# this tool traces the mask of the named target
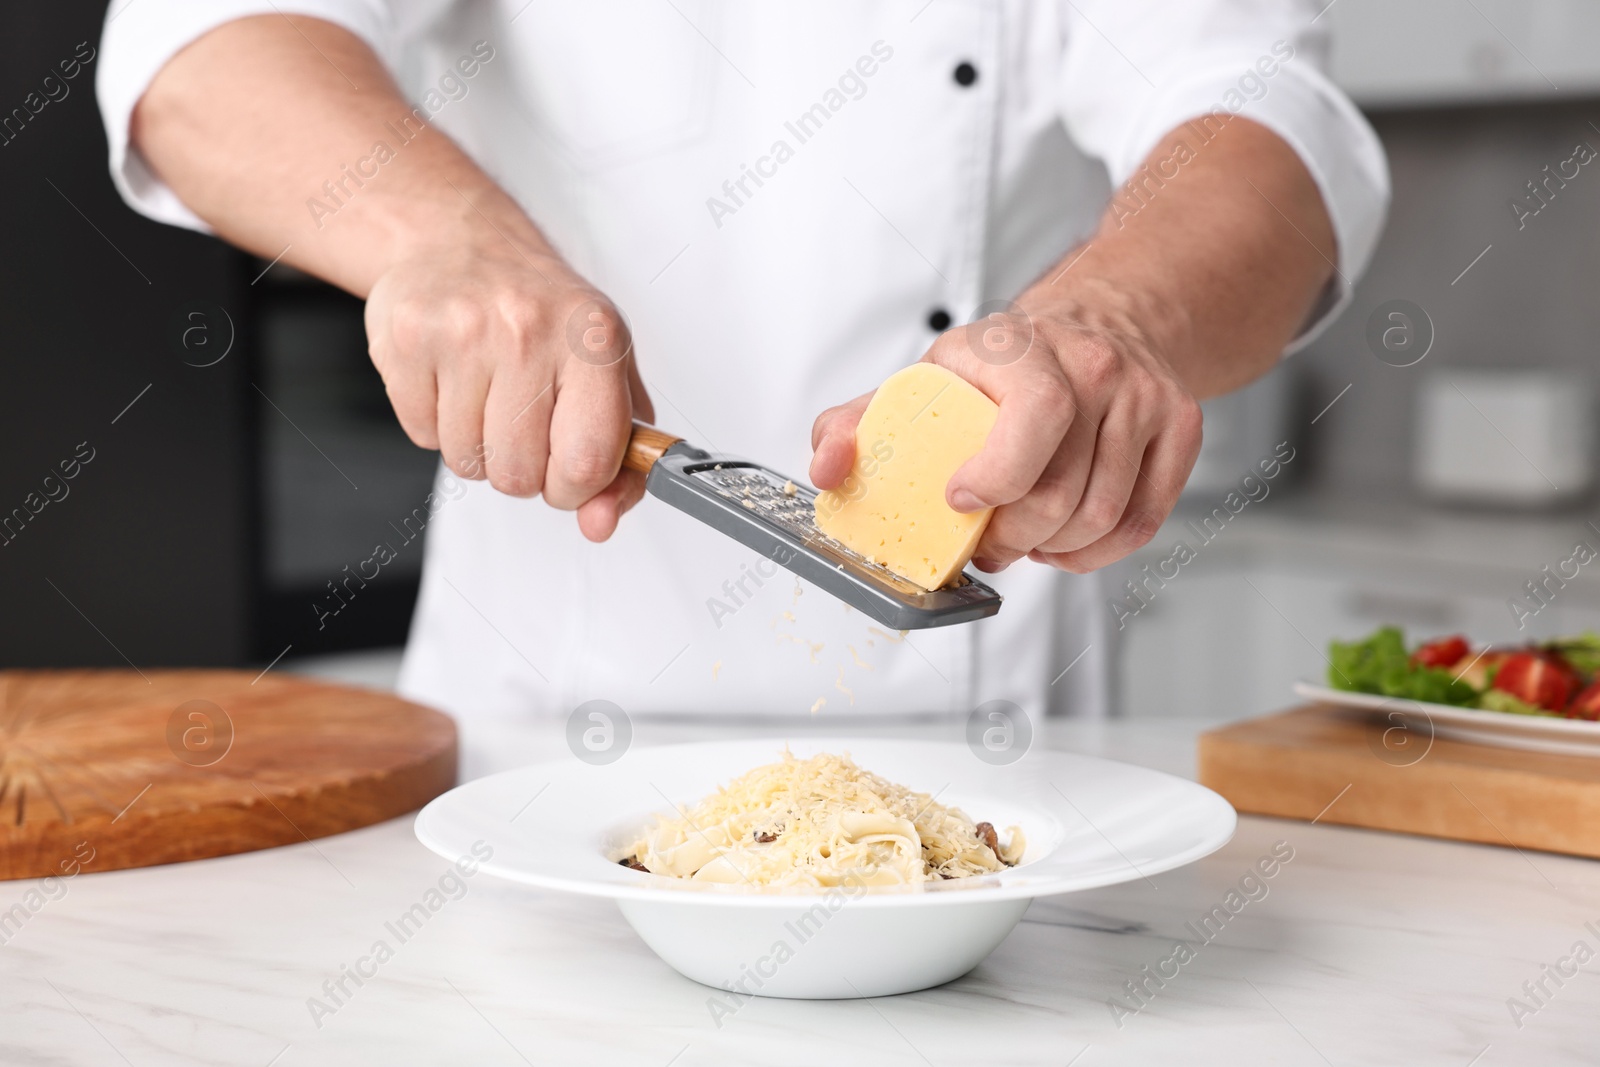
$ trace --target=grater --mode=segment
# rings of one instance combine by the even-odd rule
[[[730,537],[831,594],[892,630],[913,630],[968,622],[995,614],[1001,608],[1001,594],[964,573],[943,589],[927,591],[820,532],[814,523],[816,490],[756,463],[724,455],[714,455],[655,428],[635,423],[622,466],[645,473],[648,493]]]

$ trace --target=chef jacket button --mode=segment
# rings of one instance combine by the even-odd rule
[[[975,83],[978,75],[976,69],[971,63],[963,61],[955,67],[952,75],[955,82],[962,87],[968,87]]]
[[[928,315],[927,324],[930,329],[936,332],[943,332],[951,325],[952,319],[948,311],[942,308],[936,308]]]

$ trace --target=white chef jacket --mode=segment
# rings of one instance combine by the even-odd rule
[[[1383,152],[1368,125],[1323,74],[1326,46],[1315,0],[809,0],[802,2],[446,0],[118,0],[109,13],[97,78],[114,179],[132,207],[163,222],[206,229],[128,144],[128,117],[153,76],[174,53],[212,27],[246,14],[303,13],[338,23],[370,43],[413,99],[522,205],[574,267],[612,297],[629,319],[659,425],[699,445],[805,475],[813,417],[919,358],[934,338],[929,316],[940,308],[962,323],[986,300],[1010,298],[1092,232],[1112,192],[1170,129],[1210,111],[1234,111],[1274,129],[1298,152],[1319,186],[1337,232],[1341,271],[1302,342],[1334,313],[1372,252],[1389,194]],[[648,497],[605,545],[585,542],[571,515],[476,484],[452,483],[428,529],[423,586],[400,681],[405,694],[467,717],[567,713],[588,699],[608,699],[629,712],[964,713],[991,699],[1093,715],[1105,706],[1109,610],[1095,583],[1023,561],[991,581],[1006,597],[998,616],[973,624],[894,635],[702,525]],[[469,80],[456,73],[458,59],[493,52]]]

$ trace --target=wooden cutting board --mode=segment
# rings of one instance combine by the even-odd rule
[[[0,671],[0,880],[152,865],[225,855],[314,839],[383,821],[418,808],[454,784],[457,758],[456,728],[447,715],[382,693],[279,676],[227,671]]]
[[[1204,733],[1199,741],[1199,779],[1243,812],[1347,825],[1600,858],[1600,760],[1473,744],[1428,736],[1425,723],[1396,735],[1391,721],[1351,709],[1317,703]]]

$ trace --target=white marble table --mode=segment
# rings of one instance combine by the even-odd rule
[[[309,844],[179,866],[79,876],[0,941],[0,1064],[201,1064],[240,1067],[368,1064],[849,1065],[1392,1064],[1449,1066],[1600,1063],[1600,958],[1564,981],[1519,1028],[1506,1005],[1582,940],[1600,950],[1600,864],[1567,858],[1248,817],[1231,844],[1203,862],[1141,882],[1037,902],[1007,943],[973,973],[941,989],[865,1002],[753,1001],[719,1027],[708,1010],[708,991],[668,970],[632,933],[612,905],[475,878],[405,942],[331,1014],[314,1021],[307,1002],[388,934],[386,925],[436,885],[447,864],[415,843],[408,818]],[[1289,841],[1295,858],[1138,1013],[1116,1021],[1106,1003],[1146,964],[1154,966],[1276,841]],[[1117,723],[1051,723],[1041,743],[1192,774],[1195,722],[1143,720]],[[467,776],[566,754],[560,723],[468,737]],[[635,745],[775,731],[772,724],[636,723]],[[958,723],[859,724],[862,733],[958,739]],[[21,900],[30,883],[0,883],[0,911]]]

